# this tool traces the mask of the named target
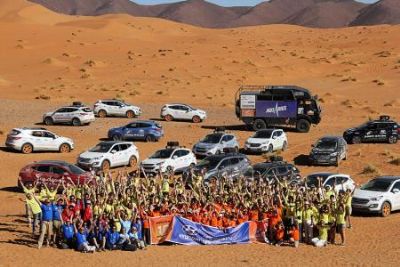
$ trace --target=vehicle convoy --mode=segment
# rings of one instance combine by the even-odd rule
[[[62,178],[66,179],[70,178],[75,184],[81,184],[85,183],[90,182],[93,178],[92,174],[83,170],[75,165],[68,163],[64,161],[52,160],[47,160],[43,161],[40,161],[29,164],[20,170],[19,177],[21,177],[21,182],[24,184],[37,181],[38,178],[47,179],[61,180]],[[19,182],[17,186],[20,186]]]
[[[255,164],[250,167],[244,174],[245,178],[250,179],[254,179],[258,180],[260,178],[271,183],[275,183],[276,179],[280,181],[286,179],[289,183],[294,182],[298,183],[300,178],[301,178],[300,174],[300,170],[294,165],[286,162],[280,157],[271,157],[270,161]]]
[[[309,156],[309,163],[312,165],[331,165],[338,166],[341,160],[347,160],[347,144],[345,140],[341,137],[337,136],[326,136],[319,139],[316,143],[312,145],[312,149]]]
[[[170,173],[175,172],[179,172],[183,171],[191,166],[196,166],[197,161],[195,156],[190,149],[180,146],[178,142],[170,141],[165,148],[157,151],[151,156],[143,161],[141,163],[140,167],[142,172],[152,175],[157,174],[161,171],[161,173],[169,172]]]
[[[281,150],[283,151],[287,149],[288,143],[287,137],[285,133],[282,129],[265,129],[263,130],[259,130],[251,137],[245,142],[245,146],[244,148],[246,152],[259,153],[267,153],[265,152],[271,153],[274,151]]]
[[[311,124],[318,124],[321,120],[321,109],[319,105],[317,96],[312,96],[309,90],[296,86],[241,86],[237,92],[235,97],[236,109],[236,116],[255,131],[263,129],[272,126],[288,126],[295,127],[300,132],[308,132]]]
[[[305,180],[305,183],[308,188],[315,187],[324,187],[329,186],[337,192],[351,190],[351,192],[353,192],[356,186],[354,181],[349,175],[336,173],[320,172],[322,173],[314,173],[307,176]]]
[[[382,177],[377,177],[371,180],[354,191],[352,202],[352,209],[358,212],[375,213],[379,214],[384,217],[388,216],[391,212],[396,210],[400,210],[400,176],[380,176]]]
[[[91,168],[103,171],[107,171],[111,168],[125,166],[135,167],[139,160],[139,152],[136,146],[132,142],[114,141],[105,141],[101,142],[94,147],[82,153],[78,157],[77,162],[79,166],[85,169],[91,169]]]
[[[353,144],[357,144],[365,142],[386,142],[391,144],[395,144],[398,140],[400,135],[400,127],[397,122],[391,120],[389,116],[383,115],[377,120],[368,121],[360,126],[353,128],[347,129],[343,134],[344,139],[349,143]]]
[[[207,116],[206,112],[203,110],[194,108],[188,105],[184,104],[180,104],[176,103],[177,104],[167,104],[163,106],[160,113],[160,117],[163,119],[167,121],[180,120],[192,121],[194,123],[199,123],[205,120]]]
[[[192,151],[197,156],[207,156],[222,153],[225,148],[231,148],[237,151],[239,150],[239,144],[235,135],[225,131],[225,129],[221,128],[216,128],[213,133],[206,135],[206,137],[201,140],[194,145]]]
[[[211,179],[219,179],[222,175],[226,175],[232,179],[238,179],[242,174],[246,172],[250,165],[250,160],[243,154],[235,152],[231,149],[227,148],[221,153],[217,155],[212,155],[205,158],[195,166],[194,171],[195,173],[199,174],[203,171],[203,181],[207,182]]]
[[[123,102],[125,101],[117,100],[98,100],[94,105],[94,113],[99,117],[103,118],[109,116],[120,116],[130,118],[132,118],[140,116],[142,112],[140,108],[136,106]]]
[[[74,143],[72,139],[65,137],[59,136],[49,131],[44,128],[14,128],[8,135],[6,141],[6,147],[10,148],[14,150],[20,151],[25,154],[40,151],[58,151],[62,153],[67,153],[74,149]]]
[[[74,126],[80,126],[85,124],[89,124],[94,121],[95,121],[95,117],[93,111],[88,107],[83,105],[79,102],[74,102],[73,105],[60,108],[55,111],[46,113],[43,116],[43,123],[47,125],[60,124],[70,124]]]
[[[157,122],[149,120],[144,120],[140,121],[135,121],[128,124],[120,127],[112,128],[108,131],[108,138],[115,141],[126,140],[143,140],[147,142],[158,141],[162,136],[163,138],[164,132],[162,126]]]

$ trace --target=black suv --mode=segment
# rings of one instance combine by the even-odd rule
[[[310,164],[315,165],[333,165],[338,166],[340,161],[347,159],[347,143],[343,137],[337,136],[326,136],[319,139],[312,147],[309,158]]]
[[[280,157],[275,158],[271,158],[270,161],[255,164],[245,172],[244,176],[248,179],[257,179],[262,178],[263,180],[267,180],[272,183],[277,179],[281,181],[284,179],[291,182],[296,182],[301,178],[299,169],[294,165],[286,162]]]
[[[369,121],[358,127],[354,128],[347,129],[343,134],[344,139],[349,143],[356,144],[364,142],[387,142],[391,144],[397,143],[400,133],[400,129],[399,125],[395,122],[391,120],[389,116],[381,116],[378,120]]]

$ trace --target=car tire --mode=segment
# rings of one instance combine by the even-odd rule
[[[137,165],[137,158],[135,156],[131,156],[129,160],[129,162],[128,166],[133,168],[134,167],[138,166]]]
[[[115,141],[122,141],[122,136],[118,134],[116,134],[112,136],[112,140]]]
[[[266,129],[267,125],[265,121],[261,119],[256,119],[253,123],[253,130],[256,131],[264,129]]]
[[[104,160],[101,165],[101,170],[104,172],[108,171],[109,169],[110,171],[110,162],[108,160]]]
[[[164,118],[164,120],[168,122],[173,120],[173,117],[172,116],[168,114],[169,115],[165,115]]]
[[[64,143],[60,145],[59,150],[60,153],[69,153],[71,150],[71,146],[69,144],[65,143]]]
[[[81,123],[80,119],[76,118],[73,118],[72,121],[72,125],[75,126],[81,126]]]
[[[25,143],[27,144],[22,145],[21,150],[22,153],[25,154],[29,154],[33,152],[33,146],[29,143]]]
[[[47,125],[53,125],[54,123],[53,119],[50,117],[46,117],[44,120],[44,124]]]
[[[398,140],[397,141],[397,137],[393,136],[390,136],[388,139],[388,143],[391,144],[396,144]]]
[[[390,215],[391,211],[391,206],[389,202],[385,201],[382,205],[381,210],[381,215],[382,217],[386,217]]]
[[[285,140],[282,146],[282,151],[285,151],[287,148],[287,143]]]
[[[361,138],[358,136],[353,136],[351,140],[351,143],[354,144],[360,144],[361,142]]]
[[[129,118],[134,118],[135,117],[135,113],[131,110],[128,110],[126,113],[126,117]]]
[[[103,110],[99,110],[98,113],[98,117],[103,118],[107,117],[107,112],[106,111],[102,109]]]
[[[200,117],[196,115],[197,116],[193,116],[192,121],[194,123],[200,123],[201,122],[201,118]]]
[[[145,138],[145,142],[154,142],[154,137],[151,135],[147,135]]]
[[[301,120],[298,120],[296,124],[296,128],[298,132],[305,133],[309,132],[310,128],[310,122],[308,120],[304,119],[299,119]]]
[[[273,153],[273,146],[271,143],[268,147],[267,153]]]

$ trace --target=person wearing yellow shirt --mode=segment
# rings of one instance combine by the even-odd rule
[[[350,218],[352,213],[352,208],[351,204],[352,200],[352,193],[351,189],[347,189],[345,195],[345,215],[347,226],[348,228],[352,228],[351,222]]]
[[[304,242],[308,244],[310,244],[313,237],[313,220],[315,217],[314,211],[309,202],[307,200],[304,204],[304,207],[302,217],[303,221],[304,237]]]
[[[30,182],[26,183],[26,187],[24,184],[21,179],[21,177],[18,178],[19,182],[19,183],[25,194],[29,194],[34,195],[36,191],[36,184],[34,185]],[[29,205],[27,204],[25,205],[26,211],[26,215],[28,222],[29,225],[32,224],[32,218],[33,216],[32,211]]]
[[[26,193],[26,198],[25,200],[26,204],[29,208],[31,211],[33,216],[32,227],[32,236],[34,236],[36,231],[36,229],[40,223],[42,210],[40,205],[41,205],[38,199],[32,194],[28,193],[27,195]]]
[[[339,245],[344,246],[345,244],[345,235],[346,221],[345,217],[346,215],[345,206],[342,204],[341,206],[340,204],[336,212],[336,229],[338,234],[339,232],[341,239],[341,244]]]

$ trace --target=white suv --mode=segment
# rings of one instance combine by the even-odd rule
[[[175,142],[168,142],[166,148],[156,151],[153,155],[141,162],[141,171],[147,174],[156,174],[161,171],[162,173],[167,172],[174,172],[183,171],[191,166],[194,167],[197,163],[196,157],[189,149],[179,146],[179,143]]]
[[[307,185],[308,188],[315,186],[316,187],[320,186],[323,187],[327,186],[334,187],[334,190],[338,193],[343,190],[344,191],[351,190],[352,192],[354,191],[356,186],[354,181],[349,175],[345,174],[330,173],[326,172],[322,172],[320,173],[314,173],[307,176],[305,181]]]
[[[160,116],[167,121],[178,120],[186,120],[191,121],[195,123],[199,123],[205,120],[207,116],[206,112],[204,110],[196,109],[188,105],[184,104],[167,104],[162,107]]]
[[[72,139],[65,137],[59,136],[49,131],[44,128],[14,128],[8,135],[6,141],[6,147],[16,150],[20,151],[26,154],[30,153],[34,151],[58,151],[62,153],[67,153],[74,149],[74,143]]]
[[[287,149],[288,143],[287,137],[285,133],[282,129],[266,129],[258,131],[251,137],[245,142],[245,148],[244,146],[246,152],[252,152],[263,153],[267,152],[271,153],[277,150],[282,150],[282,151]]]
[[[95,117],[93,112],[90,108],[83,105],[77,102],[70,106],[60,108],[55,111],[46,113],[43,116],[43,124],[50,125],[58,123],[64,123],[71,124],[74,126],[79,126],[85,124],[89,124],[95,120]]]
[[[126,166],[135,167],[139,159],[139,152],[136,146],[131,142],[125,142],[107,141],[105,142],[101,142],[94,147],[85,152],[80,154],[77,160],[78,165],[85,169],[91,169],[89,168],[99,169],[103,171],[106,171],[113,167]]]
[[[107,116],[121,116],[129,118],[132,118],[140,116],[142,112],[140,108],[136,106],[129,104],[122,102],[124,101],[116,100],[98,100],[94,105],[94,113],[98,116],[102,118],[106,117]]]
[[[381,176],[383,177],[378,177],[371,180],[367,183],[363,185],[358,189],[355,190],[352,200],[352,207],[354,211],[364,212],[371,213],[377,213],[384,217],[390,215],[391,211],[400,210],[400,176]]]

